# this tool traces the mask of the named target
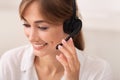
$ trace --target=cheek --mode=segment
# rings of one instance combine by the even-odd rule
[[[49,34],[48,35],[50,36],[48,36],[51,43],[56,45],[56,44],[60,43],[62,39],[64,39],[66,35],[63,31],[62,29],[56,29]]]
[[[29,30],[26,28],[24,28],[24,33],[28,39],[29,36]]]
[[[58,39],[59,41],[59,34],[57,32],[57,34],[54,32],[50,33],[52,32],[47,32],[49,33],[41,33],[40,35],[42,40],[49,43],[53,43],[57,41]]]

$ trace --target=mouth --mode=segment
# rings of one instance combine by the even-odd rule
[[[48,45],[48,43],[45,43],[41,44],[33,44],[33,48],[36,50],[40,50],[44,48]]]

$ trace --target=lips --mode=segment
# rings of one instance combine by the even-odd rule
[[[44,48],[47,44],[48,43],[45,43],[41,44],[33,44],[33,48],[36,50],[40,50]]]

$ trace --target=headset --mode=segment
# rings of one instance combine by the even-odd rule
[[[64,21],[63,25],[63,29],[65,33],[69,34],[69,36],[64,39],[67,41],[71,38],[69,37],[73,37],[78,34],[82,27],[82,22],[76,15],[76,2],[77,1],[73,0],[72,4],[73,6],[73,14],[71,18],[67,20]],[[61,43],[57,45],[56,48],[57,50],[58,48],[58,46],[61,45],[61,46],[64,44]]]

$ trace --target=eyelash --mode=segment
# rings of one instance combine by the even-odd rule
[[[49,28],[47,27],[41,27],[39,26],[37,27],[41,30],[47,30]],[[29,28],[31,26],[28,24],[23,24],[24,27]]]
[[[49,28],[47,27],[37,27],[41,30],[47,30]]]
[[[28,28],[29,27],[31,26],[28,24],[23,24],[23,26]]]

